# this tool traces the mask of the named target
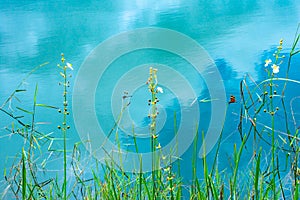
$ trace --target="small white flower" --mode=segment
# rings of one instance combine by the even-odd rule
[[[272,61],[271,59],[267,59],[266,61],[265,59],[265,65],[263,66],[267,67]]]
[[[159,87],[157,87],[157,92],[163,93],[163,88]]]
[[[74,70],[71,63],[66,63],[67,68],[68,68],[72,70]]]
[[[275,64],[274,63],[271,67],[273,70],[274,75],[275,74],[279,72],[279,66]]]

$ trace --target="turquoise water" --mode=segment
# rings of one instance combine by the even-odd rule
[[[239,88],[239,82],[245,73],[250,73],[255,80],[261,80],[266,77],[263,69],[264,60],[271,56],[280,38],[284,39],[285,54],[292,43],[300,17],[300,5],[297,0],[268,2],[262,0],[234,1],[198,1],[194,0],[182,1],[130,1],[126,2],[120,1],[43,1],[39,2],[31,1],[11,1],[1,0],[0,8],[0,103],[4,102],[24,76],[36,66],[45,62],[49,64],[35,72],[26,82],[23,87],[29,91],[18,95],[22,102],[22,106],[30,110],[35,86],[37,82],[39,87],[38,102],[60,106],[62,101],[62,88],[57,84],[61,80],[56,65],[60,58],[60,53],[64,52],[67,59],[74,66],[73,77],[70,81],[74,83],[79,68],[89,54],[97,45],[113,35],[138,28],[151,27],[158,27],[171,29],[187,35],[203,46],[215,62],[222,75],[227,95],[233,94],[238,95]],[[22,146],[22,139],[18,136],[8,136],[5,127],[12,121],[5,115],[0,112],[0,126],[1,130],[0,139],[0,168],[2,172],[5,166],[9,168],[15,154],[19,152]],[[165,53],[166,52],[137,52],[119,60],[114,64],[133,66],[141,64],[154,62],[177,66],[178,70],[183,64],[181,60]],[[232,151],[232,144],[239,141],[237,130],[239,104],[229,107],[226,123],[228,127],[222,151],[224,155],[220,161],[225,168],[228,164],[228,156]],[[38,116],[39,121],[48,123],[40,125],[43,130],[59,135],[55,128],[60,122],[59,116],[56,111],[40,109]],[[132,104],[137,105],[132,110],[134,120],[141,125],[146,126],[148,122],[145,116],[148,108],[140,105],[148,98],[132,98]],[[98,86],[99,102],[105,93],[109,93],[121,72],[114,72],[116,66],[112,66],[111,71],[108,70],[102,87]],[[166,115],[171,114],[180,106],[174,95],[166,90],[166,96],[162,97],[162,104],[167,105]],[[204,96],[201,77],[192,77],[192,86],[199,89],[197,96]],[[97,113],[99,120],[108,120],[105,130],[109,130],[112,123],[111,112]],[[191,176],[189,172],[191,149],[186,152],[183,166],[187,178]],[[68,142],[69,146],[80,140],[71,118],[70,120],[72,134]],[[299,95],[299,86],[295,85],[288,89],[292,97]],[[290,77],[298,78],[299,70],[293,69]],[[209,106],[202,106],[201,112],[209,115]],[[140,96],[144,97],[145,93],[139,89],[134,96]],[[162,144],[168,143],[169,138],[167,134],[162,139]],[[187,76],[192,76],[194,72],[181,70]],[[104,108],[109,106],[109,99],[103,98],[107,104]],[[204,120],[202,124],[204,130],[208,122]],[[53,165],[54,170],[61,170],[59,166]],[[60,143],[54,143],[54,147],[61,147]],[[180,87],[176,81],[173,82],[176,87]],[[171,125],[172,121],[167,121],[166,125]]]

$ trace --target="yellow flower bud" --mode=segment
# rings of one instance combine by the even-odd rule
[[[160,142],[157,147],[156,145],[156,149],[161,149],[161,147]]]

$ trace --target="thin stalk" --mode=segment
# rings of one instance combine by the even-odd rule
[[[67,115],[69,115],[68,108],[67,94],[68,90],[67,89],[69,86],[69,82],[67,79],[68,74],[67,73],[67,69],[69,69],[73,70],[72,65],[73,64],[67,63],[65,61],[64,54],[61,54],[61,60],[62,66],[60,65],[57,66],[61,69],[62,69],[62,73],[61,71],[60,74],[63,78],[63,83],[62,81],[63,89],[63,111],[59,110],[60,114],[62,111],[63,117],[63,121],[61,126],[58,126],[59,129],[61,129],[63,137],[63,184],[62,188],[63,192],[63,199],[66,200],[67,198],[67,141],[66,143],[67,137],[67,129],[69,129],[71,127],[67,125]]]
[[[257,159],[256,164],[255,176],[254,183],[255,199],[258,200],[259,200],[259,195],[260,197],[259,192],[258,186],[259,180],[260,170],[261,154],[261,149],[262,151],[261,147],[260,150],[259,150]]]
[[[247,135],[246,134],[243,138],[242,143],[238,151],[236,151],[236,145],[234,148],[234,162],[235,166],[234,167],[234,171],[233,176],[231,180],[231,199],[237,199],[236,187],[237,183],[236,184],[237,178],[238,169],[240,161],[240,160],[244,146],[245,146],[246,142]]]
[[[216,152],[215,154],[213,163],[212,168],[210,174],[211,178],[214,172],[218,156],[221,143],[224,129],[225,122],[225,118],[222,126],[222,129],[219,137],[218,140]],[[228,108],[229,104],[229,102],[226,106],[225,113],[227,113]]]
[[[153,199],[157,199],[157,194],[158,196],[157,189],[157,179],[162,177],[159,177],[159,173],[157,169],[159,168],[159,151],[155,151],[160,149],[161,148],[159,143],[158,142],[158,136],[156,132],[156,119],[158,114],[157,107],[156,105],[159,101],[156,95],[158,92],[162,92],[162,89],[157,87],[158,82],[156,72],[157,74],[157,69],[155,69],[151,67],[149,70],[149,77],[147,81],[148,87],[149,90],[151,94],[151,98],[149,101],[149,105],[151,105],[151,110],[149,116],[151,120],[150,127],[150,131],[151,143],[150,141],[152,156],[152,180],[153,184],[152,191],[152,197]]]
[[[24,200],[28,199],[26,197],[27,178],[26,180],[26,163],[25,159],[26,155],[24,150],[24,146],[22,149],[22,199]]]
[[[66,135],[67,134],[66,127],[67,115],[65,111],[63,114],[63,125],[64,127],[62,128],[63,136],[63,168],[64,172],[63,189],[63,196],[64,200],[68,199],[67,198],[67,152]],[[68,79],[64,78],[64,94],[66,94],[67,90],[67,80]],[[67,95],[64,95],[64,110],[68,109],[67,108]],[[65,67],[63,74],[64,72],[65,77],[67,76],[66,69]]]
[[[207,198],[209,198],[209,177],[207,164],[206,157],[206,145],[205,140],[204,133],[202,130],[202,137],[203,145],[202,143],[203,149],[203,170],[204,170],[203,172],[204,174],[206,193]],[[199,190],[198,192],[200,192]]]
[[[195,193],[195,182],[197,178],[196,169],[197,171],[197,152],[198,136],[199,134],[198,129],[198,125],[197,123],[196,131],[196,135],[194,139],[193,149],[192,164],[192,186],[191,190],[192,194]]]

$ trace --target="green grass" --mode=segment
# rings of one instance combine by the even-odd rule
[[[204,141],[204,131],[196,129],[195,139],[192,147],[193,151],[191,166],[192,178],[190,182],[184,182],[181,173],[181,159],[171,163],[172,158],[177,156],[177,146],[172,155],[162,155],[158,136],[156,130],[158,95],[159,90],[157,86],[159,73],[156,69],[150,67],[150,73],[148,81],[150,111],[149,116],[151,120],[149,131],[151,138],[151,151],[155,152],[153,156],[152,171],[147,173],[142,172],[142,154],[139,163],[140,169],[139,173],[128,173],[123,170],[123,166],[119,166],[109,159],[104,164],[84,154],[82,142],[75,143],[72,147],[66,145],[69,134],[68,116],[71,112],[68,108],[69,71],[72,67],[66,61],[63,54],[59,66],[63,96],[61,109],[55,106],[38,103],[38,85],[36,85],[31,109],[18,106],[18,110],[31,118],[30,123],[23,121],[23,117],[14,114],[10,109],[11,102],[17,98],[16,94],[26,92],[22,87],[28,76],[46,64],[36,67],[25,77],[0,108],[1,113],[8,116],[12,119],[12,124],[5,129],[15,137],[20,136],[24,140],[22,151],[15,156],[12,166],[4,171],[4,177],[10,189],[2,192],[2,197],[12,196],[18,199],[146,199],[233,199],[299,199],[299,183],[300,179],[299,156],[299,128],[293,129],[289,124],[289,117],[284,96],[287,85],[292,82],[300,84],[299,80],[289,79],[289,71],[291,67],[293,57],[299,53],[298,46],[300,35],[297,30],[294,42],[289,54],[287,71],[285,77],[278,78],[271,67],[266,67],[267,80],[257,83],[248,74],[240,83],[240,101],[238,131],[242,141],[232,146],[231,165],[230,169],[219,171],[218,160],[223,138],[224,125],[217,144],[212,164],[208,162],[208,156],[212,154],[204,155],[200,161],[197,154],[199,136]],[[51,134],[44,133],[37,128],[37,107],[57,110],[63,122],[57,127],[61,133],[61,137],[55,137]],[[62,177],[59,173],[53,177],[42,177],[38,170],[42,169],[43,173],[47,173],[46,164],[52,160],[52,153],[62,158]],[[118,120],[108,135],[116,132],[116,143],[120,146],[119,138],[117,133],[123,113],[130,104],[130,94],[124,93],[122,108]],[[281,122],[285,125],[285,133],[281,134],[276,131],[276,113],[279,109],[285,114]],[[240,166],[244,151],[254,153],[246,170]],[[281,41],[274,55],[274,64],[280,66],[282,59],[282,43]],[[134,127],[132,128],[135,153],[139,152]],[[63,149],[52,149],[53,142],[62,142]],[[282,175],[290,173],[291,182],[287,183],[283,180]],[[174,118],[174,137],[177,138],[176,112]],[[67,170],[71,166],[73,180],[68,180]],[[270,124],[265,124],[260,121],[262,116],[270,119]],[[47,158],[39,159],[46,149]],[[199,162],[202,164],[203,171],[198,171]],[[279,157],[286,157],[285,162],[279,161]],[[166,167],[160,168],[162,161]],[[228,103],[226,110],[233,104]],[[205,142],[203,145],[205,153]]]

